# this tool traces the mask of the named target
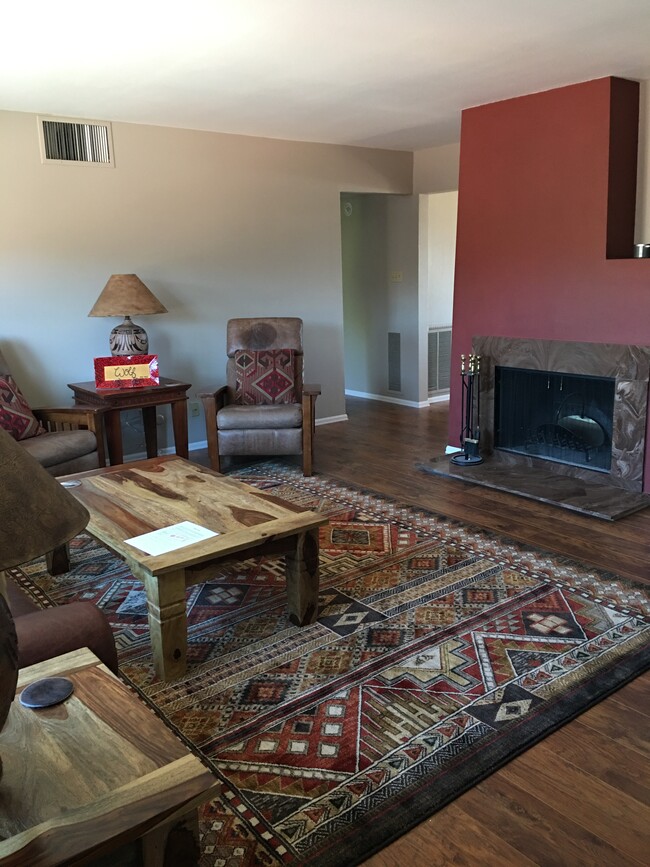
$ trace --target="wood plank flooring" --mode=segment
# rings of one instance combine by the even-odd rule
[[[428,867],[452,865],[516,867],[531,865],[566,867],[624,867],[647,864],[650,850],[650,673],[646,673],[545,739],[365,862],[364,867]],[[314,471],[325,473],[554,552],[570,556],[650,585],[650,508],[611,523],[505,493],[416,471],[415,463],[443,454],[448,440],[446,403],[419,410],[350,397],[347,403],[348,421],[316,428]],[[193,451],[191,458],[205,462],[205,454]]]

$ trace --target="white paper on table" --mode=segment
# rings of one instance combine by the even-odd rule
[[[219,535],[218,533],[189,521],[185,521],[180,523],[125,540],[128,543],[151,555],[157,555],[166,553],[197,542]]]

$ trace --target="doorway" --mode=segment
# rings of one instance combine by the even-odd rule
[[[341,226],[345,394],[423,408],[434,400],[448,397],[449,360],[456,234],[457,191],[414,196],[358,193],[341,193]]]

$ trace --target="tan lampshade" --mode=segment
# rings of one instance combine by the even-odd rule
[[[168,312],[164,306],[135,274],[116,274],[111,276],[88,315],[92,317],[127,316],[164,313]]]
[[[89,519],[89,512],[18,443],[5,430],[0,428],[0,489],[2,493],[0,500],[0,571],[32,560],[62,545],[84,529]]]

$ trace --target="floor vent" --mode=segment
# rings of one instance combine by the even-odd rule
[[[401,333],[388,333],[388,391],[401,392]]]
[[[450,388],[451,346],[451,327],[436,327],[429,329],[428,336],[428,390],[430,395]]]
[[[94,121],[80,121],[71,119],[51,118],[39,118],[40,140],[42,163],[76,163],[113,166],[113,151],[110,123]]]

